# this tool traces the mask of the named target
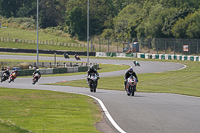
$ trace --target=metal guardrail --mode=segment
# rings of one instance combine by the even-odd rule
[[[73,63],[69,62],[69,64],[68,62],[66,66],[66,63],[61,63],[57,64],[56,63],[57,67],[51,68],[41,68],[40,70],[41,74],[58,74],[65,73],[82,72],[86,72],[88,69],[88,65],[87,67],[86,63]],[[19,66],[18,69],[18,76],[28,76],[32,75],[32,74],[36,69],[36,67],[32,67],[29,69],[22,69],[24,70],[19,69]],[[93,66],[97,69],[99,68],[99,64],[97,63],[92,63]],[[46,67],[50,64],[46,63],[42,63],[38,65],[45,65],[42,67]],[[2,77],[2,75],[3,71],[0,71],[0,77]],[[13,67],[16,69],[17,69],[17,67]],[[11,72],[15,70],[10,70]],[[35,63],[31,64],[34,65],[34,64]],[[55,65],[54,63],[53,65]]]

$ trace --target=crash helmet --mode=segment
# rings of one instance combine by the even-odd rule
[[[37,72],[39,72],[39,69],[36,69]]]
[[[18,72],[17,68],[16,70],[15,68],[14,72]]]
[[[94,70],[94,66],[91,65],[90,68],[90,70]]]
[[[133,73],[133,68],[129,68],[129,69],[128,71],[131,76]]]

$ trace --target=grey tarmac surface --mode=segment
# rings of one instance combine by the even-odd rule
[[[194,97],[174,94],[158,93],[142,93],[136,92],[134,97],[128,97],[125,91],[118,91],[98,89],[96,93],[89,92],[89,88],[85,88],[65,86],[61,86],[39,85],[45,83],[52,83],[60,81],[67,81],[79,79],[85,79],[85,75],[81,75],[79,76],[46,77],[42,77],[36,85],[31,85],[31,78],[17,78],[15,82],[9,84],[6,82],[0,84],[0,87],[18,88],[27,89],[36,89],[58,91],[63,92],[74,93],[78,93],[86,95],[91,95],[99,99],[103,102],[110,114],[114,120],[125,132],[130,133],[194,133],[199,133],[200,129],[200,97]],[[184,67],[182,64],[161,62],[147,61],[140,61],[141,67],[134,67],[135,73],[141,73],[162,72],[164,71],[180,69]],[[120,60],[90,59],[90,62],[133,65],[133,63],[129,60]],[[121,75],[125,75],[124,74],[126,70],[114,72],[108,73],[100,73],[101,77]],[[34,58],[36,57],[22,56],[4,56],[0,55],[0,58],[12,58],[17,59],[21,58],[28,59]],[[106,119],[104,119],[104,125],[106,121],[108,127],[112,129],[110,133],[117,132],[110,122]],[[53,59],[53,57],[40,57],[40,60],[48,59],[47,60]],[[66,60],[61,58],[57,58],[57,60]],[[86,58],[81,60],[86,62]],[[74,59],[70,59],[71,61],[75,61]],[[139,82],[138,84],[138,90],[139,88]],[[123,84],[123,78],[122,81]]]

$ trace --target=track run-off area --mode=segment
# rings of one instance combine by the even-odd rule
[[[76,93],[80,94],[87,95],[94,98],[99,104],[100,108],[104,111],[105,119],[108,125],[112,128],[114,132],[141,133],[199,133],[200,129],[200,97],[195,97],[175,94],[161,93],[146,93],[136,92],[134,97],[127,96],[125,91],[105,90],[97,88],[97,92],[92,94],[88,88],[75,87],[65,86],[61,86],[41,85],[48,83],[54,83],[62,81],[66,81],[77,80],[86,78],[86,74],[82,75],[67,76],[51,77],[42,77],[36,85],[32,85],[31,78],[17,78],[14,83],[9,84],[6,82],[0,84],[0,87],[16,88],[29,89],[35,89],[48,90],[71,93]],[[141,67],[134,67],[134,71],[137,73],[151,73],[169,71],[183,69],[187,66],[177,63],[166,62],[148,61],[140,61]],[[121,64],[133,66],[133,62],[130,60],[123,60],[101,59],[90,59],[90,63],[94,62],[98,63],[117,64],[121,65]],[[0,59],[17,59],[32,60],[36,60],[35,56],[6,55],[5,55],[0,55]],[[120,71],[100,73],[100,77],[117,76],[124,75],[127,70],[120,70]],[[61,57],[57,57],[57,60],[62,61],[75,61],[75,58],[69,59],[65,59]],[[53,57],[48,57],[40,56],[39,59],[42,60],[53,60]],[[87,59],[82,58],[80,62],[87,62]]]

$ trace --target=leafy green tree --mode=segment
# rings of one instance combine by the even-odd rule
[[[193,10],[189,9],[183,9],[179,10],[170,16],[166,18],[165,22],[163,26],[162,31],[166,36],[166,37],[170,37],[172,38],[174,37],[172,33],[171,32],[172,29],[174,25],[178,20],[186,17],[189,13],[193,12]]]
[[[135,37],[137,33],[136,32],[135,30],[137,27],[142,21],[141,21],[143,17],[140,13],[141,12],[140,9],[140,5],[135,3],[136,4],[131,4],[127,6],[119,13],[117,17],[115,17],[114,22],[115,33],[116,37],[121,38],[127,38],[135,36],[133,37]]]
[[[69,13],[68,18],[67,24],[68,24],[70,28],[69,27],[69,32],[72,38],[73,37],[75,36],[78,37],[79,40],[83,40],[86,39],[87,33],[87,26],[86,28],[87,22],[87,16],[82,10],[79,6],[75,6],[77,7],[73,7],[75,8]]]
[[[55,27],[62,23],[63,21],[64,23],[64,19],[63,12],[64,12],[66,11],[62,11],[60,6],[61,6],[62,3],[58,3],[60,2],[57,0],[41,0],[40,3],[40,27],[44,28],[51,27]]]
[[[182,19],[178,20],[172,29],[171,32],[172,30],[173,35],[177,38],[200,38],[200,12],[198,11],[197,11],[194,13],[189,14],[186,18]]]
[[[146,37],[150,36],[148,37],[164,38],[166,37],[164,33],[163,35],[162,29],[165,22],[165,19],[169,17],[170,16],[175,12],[176,12],[177,9],[175,8],[164,8],[162,5],[158,4],[154,6],[153,5],[150,11],[150,15],[148,16],[147,21],[145,24],[145,35]]]
[[[17,11],[18,11],[20,7],[22,7],[25,0],[1,0],[0,4],[1,3],[0,7],[1,5],[1,12],[2,16],[4,16],[8,18],[11,17],[16,17],[17,15]]]
[[[17,12],[16,16],[19,17],[30,17],[34,15],[36,16],[36,1],[34,0],[27,0],[29,1],[24,1],[24,3],[22,3],[22,5]]]

